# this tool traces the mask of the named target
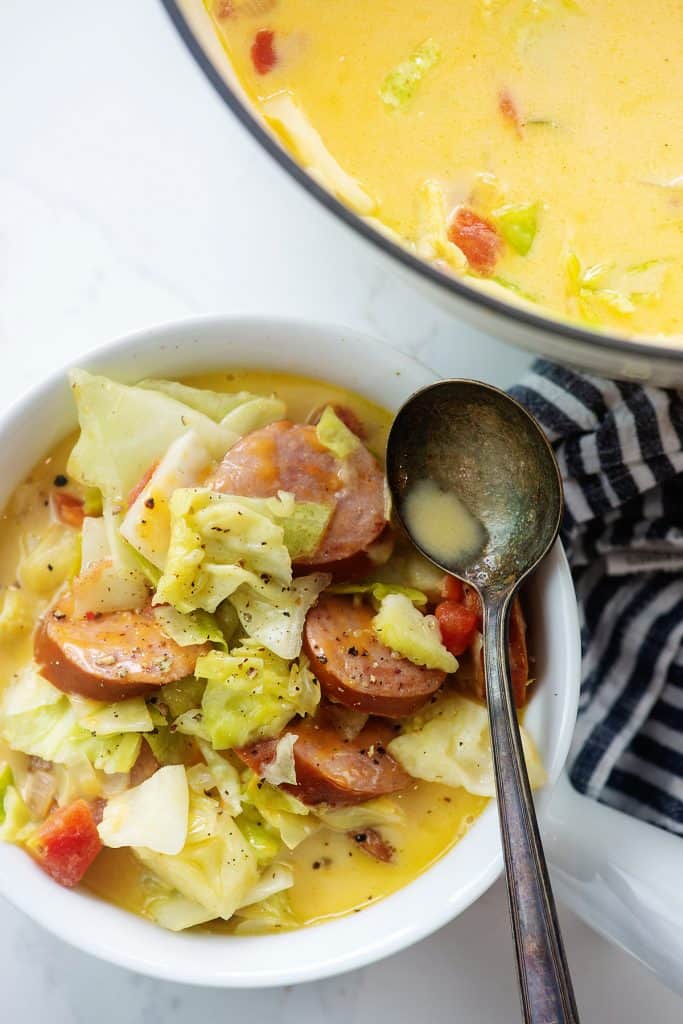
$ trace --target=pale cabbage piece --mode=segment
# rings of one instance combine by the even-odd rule
[[[146,848],[135,848],[135,854],[159,879],[192,903],[201,905],[214,918],[218,917],[228,920],[256,883],[259,877],[256,857],[232,818],[224,811],[219,814],[220,806],[217,801],[190,793],[188,838],[183,849],[175,855],[157,853]],[[214,815],[207,807],[214,804]]]
[[[57,782],[56,801],[60,807],[65,806],[79,798],[93,800],[105,794],[101,777],[84,754],[66,765],[53,765],[53,771]],[[124,779],[127,785],[128,773],[121,773],[120,777]],[[119,777],[120,776],[104,776],[104,779]]]
[[[254,773],[249,773],[249,780],[244,790],[244,802],[252,805],[270,828],[281,840],[288,849],[294,849],[322,826],[320,820],[311,813],[311,809],[289,793],[260,780]]]
[[[366,801],[362,803],[346,807],[330,807],[323,805],[316,806],[314,813],[327,827],[340,832],[358,831],[367,828],[378,828],[384,826],[401,826],[405,820],[405,813],[398,803],[390,798],[385,796]]]
[[[4,693],[0,710],[0,735],[13,750],[67,766],[86,757],[94,767],[110,774],[129,771],[137,758],[141,744],[140,733],[119,733],[102,736],[94,735],[79,723],[77,714],[69,698],[42,678],[34,666],[30,667],[11,683]]]
[[[205,766],[212,785],[216,789],[222,805],[232,817],[240,814],[242,806],[242,790],[240,777],[236,768],[224,757],[213,749],[210,743],[199,738],[198,744],[205,761]]]
[[[7,588],[0,593],[0,642],[9,643],[33,629],[36,613],[34,602],[28,594],[19,587],[12,586]]]
[[[418,194],[419,227],[416,242],[416,252],[420,257],[429,261],[443,260],[452,270],[463,274],[468,266],[467,258],[460,248],[449,239],[445,200],[441,184],[428,179],[422,185]]]
[[[286,733],[277,742],[273,759],[265,765],[262,774],[264,780],[274,786],[285,784],[297,785],[297,780],[294,753],[294,746],[298,738],[294,733]]]
[[[293,493],[280,490],[276,497],[264,498],[245,497],[238,495],[229,496],[234,500],[255,511],[267,516],[283,528],[284,534],[284,543],[292,559],[302,556],[313,554],[320,544],[333,512],[333,506],[310,502],[297,502]]]
[[[239,408],[249,409],[246,420],[248,426],[247,430],[237,430],[238,433],[245,433],[259,428],[284,417],[286,413],[285,404],[274,396],[263,396],[244,391],[235,393],[219,392],[204,388],[199,388],[164,379],[145,379],[138,384],[139,387],[161,392],[207,416],[216,422],[226,424],[226,417]],[[256,415],[258,402],[260,414]]]
[[[145,902],[145,914],[161,927],[173,932],[179,932],[209,922],[215,918],[215,914],[210,910],[193,901],[188,899],[169,886],[165,885],[158,879],[154,879],[154,892],[148,896]],[[150,888],[150,880],[147,880],[147,888]]]
[[[435,617],[431,615],[425,616],[417,609],[406,595],[393,593],[383,598],[379,611],[373,620],[373,628],[380,641],[414,663],[432,669],[439,669],[448,673],[454,673],[458,668],[458,661],[443,645],[438,623]]]
[[[128,610],[138,610],[145,606],[149,599],[149,590],[144,576],[137,569],[117,568],[112,558],[108,557],[98,562],[92,563],[73,580],[71,591],[74,603],[74,613],[77,618],[83,618],[87,613],[104,614]]]
[[[338,416],[331,406],[326,406],[316,426],[316,434],[319,442],[330,451],[337,459],[344,459],[359,447],[360,440]]]
[[[111,557],[111,550],[109,542],[107,524],[103,516],[93,517],[86,516],[83,520],[81,540],[81,572],[96,563]]]
[[[332,584],[328,589],[329,593],[344,595],[368,594],[378,606],[388,594],[404,594],[415,606],[422,607],[428,603],[428,598],[425,593],[415,588],[398,584],[370,581],[359,583],[352,583]]]
[[[233,931],[236,936],[251,936],[268,934],[276,930],[289,930],[299,927],[300,923],[293,913],[286,891],[281,891],[265,899],[237,910],[237,916],[242,919]]]
[[[151,732],[154,727],[150,710],[142,697],[132,698],[112,703],[108,703],[84,698],[74,695],[68,695],[79,724],[82,728],[97,736],[104,736],[122,733]]]
[[[238,910],[251,906],[293,887],[294,883],[294,874],[292,866],[288,864],[275,862],[267,866],[262,872],[257,882],[247,894]]]
[[[304,624],[307,613],[317,600],[320,593],[330,584],[332,577],[326,573],[316,573],[294,579],[288,588],[274,582],[265,583],[260,580],[241,586],[228,598],[236,611],[243,629],[252,640],[262,644],[281,657],[288,660],[298,657],[301,650]]]
[[[258,586],[260,576],[264,574],[286,585],[291,581],[291,560],[284,542],[284,530],[267,516],[256,511],[245,501],[204,488],[176,490],[171,498],[171,538],[165,568],[157,587],[154,604],[172,604],[179,611],[187,613],[200,608],[212,612],[243,583],[251,581]]]
[[[227,644],[223,633],[216,620],[211,614],[200,610],[187,614],[178,611],[173,607],[164,605],[155,607],[154,614],[165,635],[176,642],[180,646],[189,646],[203,643],[207,641],[216,643],[225,648]]]
[[[487,708],[457,693],[443,696],[404,724],[405,732],[388,743],[388,751],[412,777],[455,787],[462,787],[472,794],[485,797],[495,797],[495,782]],[[537,749],[529,733],[521,725],[520,730],[530,783],[534,789],[542,786],[547,778]]]
[[[120,525],[120,532],[126,541],[148,561],[160,570],[164,569],[171,536],[171,513],[169,504],[172,493],[181,488],[193,487],[203,481],[213,461],[210,452],[195,431],[188,431],[172,443],[153,472],[149,480],[128,509]]]
[[[274,396],[248,396],[241,404],[236,406],[221,420],[222,428],[229,429],[242,436],[264,427],[285,417],[286,407],[283,401]]]
[[[165,453],[173,441],[191,429],[199,436],[213,458],[220,459],[238,437],[202,413],[166,394],[135,386],[124,385],[105,377],[94,375],[82,370],[73,370],[69,377],[78,412],[81,434],[70,456],[67,469],[69,475],[86,485],[100,490],[104,498],[120,506],[125,505],[127,496],[143,476]]]
[[[0,772],[0,841],[15,843],[22,843],[27,839],[35,827],[31,819],[30,813],[17,788],[13,783],[11,770],[6,766]]]
[[[111,848],[132,847],[143,847],[159,854],[174,855],[179,854],[185,845],[188,833],[189,791],[185,768],[179,765],[161,767],[141,784],[109,799],[104,807],[102,820],[98,827],[98,832],[103,844]]]
[[[295,101],[290,93],[280,92],[261,102],[261,108],[266,120],[276,127],[295,151],[303,167],[327,189],[357,212],[366,216],[373,213],[376,203],[364,190],[339,164],[330,152],[302,109]]]
[[[194,711],[187,712],[184,719],[194,715],[199,735],[208,736],[215,750],[233,749],[261,739],[277,736],[294,715],[312,713],[320,698],[319,685],[305,677],[302,683],[300,666],[295,667],[266,648],[251,641],[245,641],[229,654],[214,651],[199,658],[195,670],[198,678],[207,679],[198,720]],[[176,723],[177,728],[187,728],[186,720]]]
[[[408,58],[396,66],[386,77],[379,93],[381,99],[385,105],[394,110],[404,107],[413,97],[424,78],[441,60],[442,52],[440,47],[434,39],[430,38],[423,42],[412,52]]]
[[[50,596],[65,582],[78,572],[81,557],[79,533],[58,523],[51,523],[40,537],[30,536],[22,538],[22,552],[17,571],[17,577],[22,587],[40,596]]]

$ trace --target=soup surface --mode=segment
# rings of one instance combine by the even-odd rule
[[[330,384],[297,377],[241,371],[194,378],[184,387],[162,380],[129,387],[78,370],[72,380],[82,431],[57,445],[17,489],[2,516],[0,565],[0,839],[21,844],[58,883],[78,885],[173,930],[203,925],[214,930],[244,933],[300,927],[363,908],[415,878],[465,834],[494,792],[480,659],[481,619],[477,596],[424,561],[387,520],[382,459],[391,416],[367,401]],[[517,703],[523,706],[529,677],[524,618],[518,601],[511,621],[510,652]],[[544,777],[537,755],[525,733],[530,772],[537,783]]]
[[[622,3],[617,0],[467,0],[416,5],[400,0],[324,0],[205,0],[244,89],[298,158],[360,213],[378,219],[419,254],[452,271],[477,276],[482,286],[550,308],[555,314],[595,326],[644,335],[680,334],[683,328],[683,115],[679,84],[683,55],[683,7],[674,0]]]

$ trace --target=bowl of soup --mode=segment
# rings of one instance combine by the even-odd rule
[[[416,12],[408,2],[360,4],[352,0],[307,4],[297,0],[163,0],[186,43],[225,102],[281,166],[383,258],[461,316],[515,344],[607,374],[645,378],[669,385],[683,381],[683,148],[674,69],[683,61],[683,15],[669,0],[623,6],[615,2],[552,0],[469,0],[455,9],[445,1]]]
[[[145,973],[198,984],[258,986],[308,980],[360,966],[409,944],[456,916],[491,884],[502,868],[481,667],[481,621],[476,596],[426,563],[401,535],[385,500],[383,454],[393,409],[434,376],[411,360],[369,338],[329,327],[261,319],[207,318],[150,330],[115,342],[36,389],[3,416],[3,504],[0,731],[0,885],[1,893],[51,931],[91,954]],[[578,699],[579,645],[572,579],[558,543],[516,603],[510,635],[513,682],[530,770],[542,811],[568,752]]]

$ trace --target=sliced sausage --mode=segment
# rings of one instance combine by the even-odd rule
[[[332,571],[334,564],[349,560],[364,550],[380,535],[386,524],[383,471],[362,443],[344,459],[338,459],[318,441],[315,426],[279,421],[245,436],[228,451],[214,477],[212,486],[221,492],[256,497],[271,497],[281,490],[293,493],[298,500],[331,505],[333,511],[328,527],[318,548],[314,553],[297,559],[297,563],[308,568],[319,567]]]
[[[168,682],[175,681],[193,673],[197,657],[211,648],[209,644],[181,647],[163,633],[150,605],[139,611],[121,611],[79,618],[75,617],[73,596],[68,593],[46,614],[40,623],[34,641],[34,654],[41,674],[60,690],[89,698],[112,702],[146,694]]]
[[[524,614],[519,596],[516,596],[511,604],[508,641],[508,651],[511,681],[515,704],[519,709],[525,705],[527,688],[529,681],[529,664],[526,635],[527,628]],[[481,701],[486,701],[486,691],[481,633],[479,633],[472,649],[474,658],[473,675],[470,688],[473,695]]]
[[[396,654],[376,637],[372,627],[373,612],[370,607],[347,596],[323,595],[307,615],[304,632],[304,649],[325,696],[330,700],[367,713],[393,718],[408,717],[421,706],[440,688],[446,676],[443,671],[424,668]]]
[[[282,784],[281,788],[308,804],[350,805],[402,790],[411,784],[412,779],[386,751],[386,746],[395,735],[393,728],[386,723],[371,720],[354,739],[345,739],[334,727],[323,705],[313,719],[303,719],[287,727],[286,732],[295,734],[297,738],[293,748],[297,785]],[[256,774],[261,775],[265,767],[273,760],[278,740],[274,739],[259,742],[235,752]]]

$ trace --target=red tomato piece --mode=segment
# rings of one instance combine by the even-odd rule
[[[84,515],[84,504],[83,500],[72,494],[58,489],[52,490],[52,506],[57,519],[64,525],[78,529],[82,527]]]
[[[502,252],[503,242],[492,224],[467,207],[460,207],[451,222],[448,233],[449,239],[462,250],[473,270],[483,276],[489,276],[493,273],[496,263]]]
[[[435,609],[435,615],[439,624],[443,643],[453,655],[460,656],[469,648],[476,634],[478,622],[476,613],[462,604],[455,601],[447,600],[438,604]]]
[[[277,63],[277,56],[274,45],[275,33],[271,30],[259,30],[256,34],[251,47],[251,55],[253,64],[258,74],[264,75],[271,71]]]
[[[130,492],[128,496],[127,503],[129,507],[135,502],[147,485],[159,464],[158,459],[148,468],[135,485]]]
[[[67,887],[73,887],[80,881],[102,848],[101,842],[91,808],[85,800],[79,799],[68,805],[52,812],[28,843],[30,852],[41,868],[57,882]]]
[[[462,582],[456,577],[447,574],[444,577],[441,590],[441,595],[445,601],[453,601],[462,603],[464,598],[464,588]]]
[[[499,94],[499,109],[504,119],[509,122],[514,129],[519,138],[523,138],[523,125],[518,108],[511,94],[507,89],[502,89]]]

